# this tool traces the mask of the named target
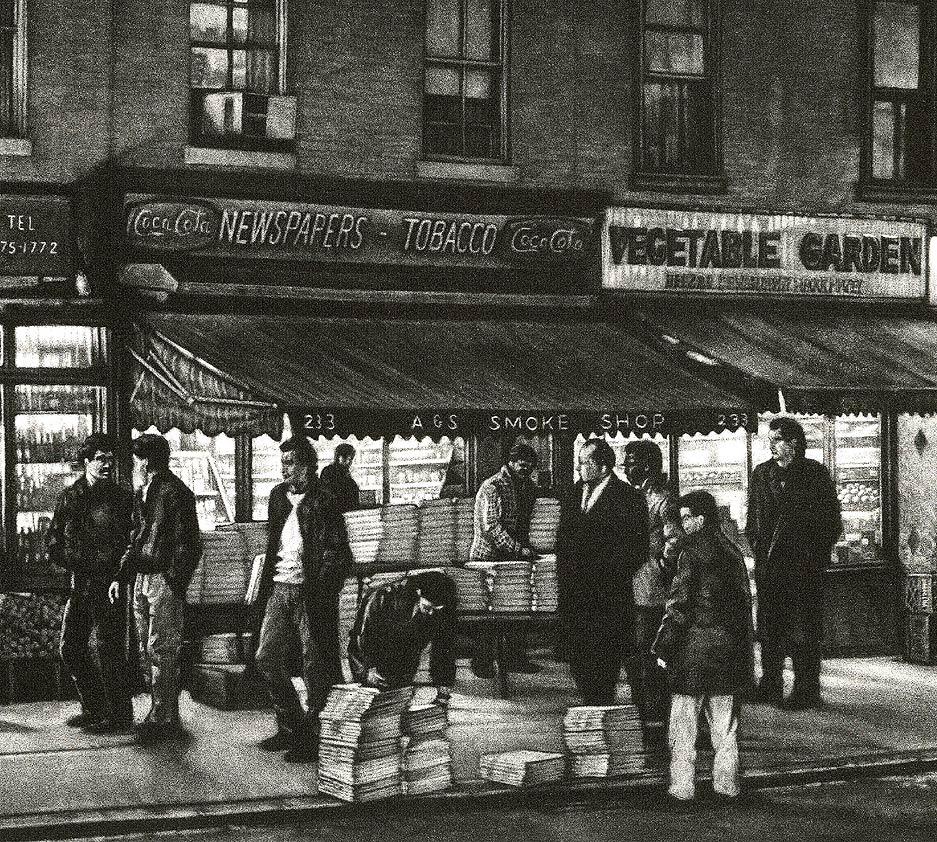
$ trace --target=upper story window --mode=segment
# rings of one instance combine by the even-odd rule
[[[506,47],[505,23],[507,0],[426,0],[425,64],[424,68],[423,151],[427,158],[454,160],[505,161],[507,156],[506,118],[507,110]]]
[[[26,133],[26,0],[0,0],[0,137],[24,137]]]
[[[870,19],[870,97],[865,178],[885,185],[934,186],[937,172],[932,110],[935,98],[935,80],[930,66],[933,60],[933,39],[928,36],[933,26],[933,11],[921,0],[872,0]]]
[[[190,85],[191,93],[190,136],[194,145],[267,150],[287,148],[295,137],[295,97],[285,95],[286,25],[286,0],[199,0],[190,4]]]
[[[718,66],[714,18],[714,0],[645,0],[642,6],[641,26],[639,127],[637,145],[637,172],[658,176],[697,177],[717,176],[721,170],[717,128],[716,82]]]

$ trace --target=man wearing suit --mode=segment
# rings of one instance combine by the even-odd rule
[[[625,653],[633,649],[634,602],[633,575],[647,559],[649,541],[648,508],[642,495],[614,475],[615,455],[613,449],[603,439],[588,439],[578,455],[580,479],[562,501],[557,547],[560,613],[564,623],[571,672],[584,705],[614,704],[616,684]]]
[[[285,758],[288,762],[308,762],[316,759],[318,714],[323,709],[331,686],[342,679],[338,642],[337,598],[344,577],[343,522],[333,497],[319,485],[316,475],[317,453],[305,436],[295,437],[280,445],[284,482],[272,489],[268,506],[268,540],[257,603],[257,614],[262,617],[255,662],[266,683],[276,718],[277,732],[259,743],[262,749],[272,751],[288,749]],[[304,712],[291,679],[291,655],[298,640],[302,656],[302,673],[308,692],[308,714]]]

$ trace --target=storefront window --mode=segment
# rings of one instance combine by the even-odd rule
[[[58,325],[43,325],[39,326],[20,326],[15,328],[15,366],[27,368],[86,368],[103,362],[103,329],[94,327]]]
[[[410,503],[417,504],[427,499],[436,499],[441,496],[444,485],[455,485],[453,474],[458,473],[464,478],[465,446],[462,438],[450,440],[444,437],[438,443],[430,438],[404,438],[396,436],[389,447],[390,503]]]
[[[25,578],[31,580],[49,573],[43,562],[43,535],[50,522],[56,500],[63,489],[77,477],[78,467],[75,461],[78,449],[87,435],[104,428],[105,389],[100,387],[57,385],[17,385],[14,392],[14,422],[16,458],[14,466],[16,489],[16,531],[18,571]]]
[[[366,438],[362,439],[352,436],[344,439],[336,438],[328,439],[321,437],[315,441],[320,471],[327,465],[333,463],[335,448],[343,442],[352,445],[356,452],[351,468],[351,474],[358,485],[360,494],[359,498],[361,507],[373,506],[383,501],[383,439]]]
[[[746,430],[741,430],[734,432],[728,431],[706,435],[682,435],[679,441],[679,456],[678,460],[679,484],[681,495],[696,490],[705,490],[713,495],[718,505],[727,507],[730,516],[739,528],[744,528],[749,474],[748,440]]]

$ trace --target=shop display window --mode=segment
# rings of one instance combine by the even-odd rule
[[[320,473],[325,466],[333,463],[335,448],[342,443],[350,444],[356,449],[355,457],[351,467],[351,475],[358,485],[360,503],[362,507],[383,503],[384,468],[383,463],[383,438],[373,439],[369,437],[361,439],[352,436],[347,438],[337,438],[327,439],[320,436],[315,442]]]
[[[43,535],[50,522],[56,501],[61,491],[77,477],[80,469],[76,462],[77,452],[87,435],[104,427],[105,389],[101,387],[68,385],[16,385],[14,389],[16,531],[18,570],[27,580],[49,574],[43,560]]]
[[[720,507],[727,507],[730,517],[740,529],[744,527],[745,521],[750,463],[748,448],[748,435],[744,429],[734,432],[727,431],[705,435],[682,435],[679,442],[678,474],[681,495],[696,490],[703,490],[711,493]]]
[[[85,326],[51,325],[19,326],[15,328],[15,366],[21,368],[87,368],[103,362],[103,329]]]
[[[442,496],[443,486],[456,486],[465,482],[465,444],[462,438],[449,439],[444,437],[438,442],[428,438],[403,438],[397,435],[389,445],[390,503],[410,503],[417,504],[427,499],[436,499]]]

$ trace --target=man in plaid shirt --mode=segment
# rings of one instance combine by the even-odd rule
[[[516,442],[509,452],[506,463],[499,472],[484,481],[477,492],[474,509],[474,537],[470,552],[470,561],[498,561],[536,558],[536,553],[529,545],[529,531],[536,490],[531,478],[539,460],[533,447],[525,442]],[[521,633],[511,646],[511,669],[516,672],[537,672],[540,666],[527,660],[525,638]],[[479,641],[479,648],[472,664],[473,670],[478,677],[490,677],[492,673],[492,656],[490,641]]]

